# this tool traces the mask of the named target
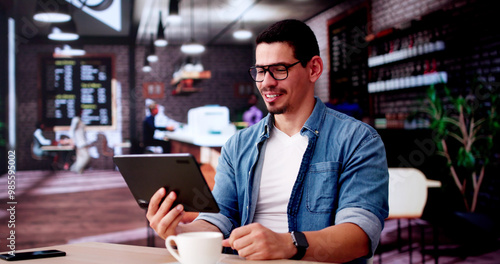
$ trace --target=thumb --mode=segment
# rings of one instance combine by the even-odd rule
[[[230,242],[229,244],[229,239],[224,239],[222,242],[222,246],[225,247],[231,247]]]

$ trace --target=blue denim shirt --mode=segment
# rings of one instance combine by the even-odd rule
[[[288,205],[288,231],[315,231],[337,224],[349,222],[357,225],[362,228],[371,240],[371,251],[366,257],[372,256],[378,243],[384,220],[388,215],[388,171],[384,146],[380,137],[372,127],[346,115],[326,107],[317,97],[315,108],[301,130],[300,134],[308,137],[308,143]],[[260,176],[254,174],[262,145],[267,140],[274,121],[272,115],[268,115],[255,125],[240,131],[228,140],[222,149],[217,168],[213,193],[220,207],[220,214],[200,214],[197,219],[203,219],[217,226],[226,238],[234,228],[252,223],[256,207],[260,183]],[[365,263],[365,258],[354,261],[354,263]]]

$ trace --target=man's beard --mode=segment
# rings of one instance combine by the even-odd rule
[[[272,103],[266,103],[267,108],[268,112],[274,115],[282,114],[286,113],[289,107],[287,106],[289,105],[285,105],[281,107],[272,106],[276,103],[270,102]],[[280,90],[278,91],[286,95],[286,91],[284,90]],[[262,90],[265,91],[269,91],[274,89],[272,89],[266,88]]]
[[[274,115],[282,114],[286,113],[287,109],[287,105],[280,107],[281,108],[270,106],[268,104],[267,108],[268,112]]]

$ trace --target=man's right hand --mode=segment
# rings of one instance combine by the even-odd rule
[[[164,200],[160,206],[161,199],[167,194],[165,188],[160,188],[152,197],[149,204],[146,216],[151,226],[162,239],[167,239],[165,238],[169,236],[178,234],[176,230],[184,214],[184,207],[180,204],[175,207],[176,208],[171,208],[174,202],[177,198],[175,192],[170,192],[168,196]]]

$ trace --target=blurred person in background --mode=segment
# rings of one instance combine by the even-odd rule
[[[76,149],[76,158],[75,162],[71,165],[70,170],[77,173],[81,174],[90,161],[91,158],[88,149],[89,145],[86,136],[86,127],[85,123],[81,119],[80,115],[73,116],[71,123],[69,134],[72,141]]]

